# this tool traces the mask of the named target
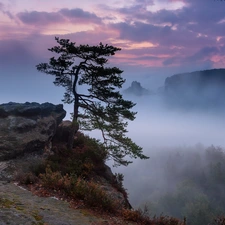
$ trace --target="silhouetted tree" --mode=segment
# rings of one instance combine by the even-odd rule
[[[48,50],[52,52],[59,57],[51,57],[49,63],[42,63],[37,66],[37,70],[55,76],[54,84],[57,86],[63,86],[65,90],[63,102],[68,103],[73,103],[74,107],[73,112],[73,117],[70,136],[68,140],[68,148],[72,150],[74,137],[79,128],[86,130],[93,130],[98,129],[101,131],[104,142],[109,154],[117,164],[126,165],[131,162],[123,158],[128,155],[133,158],[147,159],[148,157],[142,154],[142,148],[136,145],[130,138],[126,137],[127,120],[135,120],[135,112],[130,111],[135,104],[130,101],[124,100],[118,89],[121,88],[125,80],[121,77],[122,71],[116,67],[107,67],[108,57],[113,55],[122,49],[107,45],[100,44],[95,46],[83,45],[76,46],[76,43],[72,42],[68,39],[62,39],[56,38],[58,45]],[[87,87],[87,94],[79,93],[77,89],[78,84]]]

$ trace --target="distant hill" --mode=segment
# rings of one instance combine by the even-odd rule
[[[140,83],[136,81],[133,81],[131,84],[131,86],[123,91],[124,94],[129,94],[139,96],[147,95],[152,94],[152,92],[142,87]]]
[[[164,92],[167,103],[171,104],[174,106],[180,106],[188,108],[197,108],[201,107],[206,108],[225,108],[225,69],[211,69],[213,70],[198,71],[189,73],[177,74],[170,77],[166,78],[165,83],[165,88]]]

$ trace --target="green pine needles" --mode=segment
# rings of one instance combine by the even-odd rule
[[[137,113],[130,111],[135,104],[131,101],[124,100],[119,91],[125,81],[121,76],[123,71],[116,67],[108,67],[108,58],[122,49],[113,46],[100,44],[95,46],[83,45],[78,46],[73,42],[68,39],[63,39],[55,38],[58,45],[48,50],[59,56],[50,58],[49,63],[41,63],[37,66],[37,70],[55,76],[54,84],[65,88],[63,103],[73,103],[74,107],[73,112],[73,118],[70,137],[68,139],[68,148],[72,150],[73,144],[74,136],[79,129],[84,130],[93,130],[97,129],[101,131],[105,146],[110,157],[113,158],[116,165],[127,165],[132,162],[127,160],[124,157],[147,159],[148,157],[142,154],[142,148],[135,144],[130,138],[126,137],[127,130],[126,128],[128,124],[127,120],[134,120]],[[77,91],[77,85],[82,85],[87,88],[87,94],[82,94]]]

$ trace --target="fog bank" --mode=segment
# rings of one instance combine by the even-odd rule
[[[143,147],[144,154],[145,154],[151,158],[148,160],[134,160],[134,162],[127,167],[112,168],[114,172],[124,174],[124,186],[128,191],[131,204],[136,208],[142,205],[147,201],[151,201],[155,198],[159,197],[159,193],[165,193],[175,185],[172,181],[170,182],[165,176],[165,161],[173,154],[184,152],[189,153],[187,152],[201,153],[208,147],[212,145],[224,147],[225,143],[224,135],[225,133],[225,118],[223,115],[223,111],[198,109],[192,110],[174,108],[168,107],[165,103],[163,98],[159,95],[140,96],[139,97],[131,96],[124,96],[137,103],[133,110],[138,112],[135,120],[129,123],[128,129],[129,131],[128,136],[139,145]]]

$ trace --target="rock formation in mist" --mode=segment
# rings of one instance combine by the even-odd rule
[[[22,155],[27,152],[42,151],[51,140],[55,134],[57,127],[65,116],[67,112],[63,109],[63,105],[54,105],[50,103],[45,103],[41,104],[37,103],[27,103],[29,102],[23,104],[10,102],[10,103],[0,105],[0,160],[7,159]]]
[[[138,96],[140,96],[152,94],[150,91],[142,87],[140,83],[136,81],[134,81],[132,82],[130,87],[124,90],[125,95],[126,94],[130,94]]]
[[[202,108],[221,109],[225,108],[225,69],[211,69],[213,70],[198,71],[190,73],[186,73],[174,75],[165,79],[165,96],[168,103],[174,106],[179,106],[187,108]]]

